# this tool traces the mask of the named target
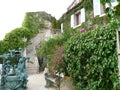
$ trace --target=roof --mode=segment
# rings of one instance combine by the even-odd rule
[[[75,7],[80,3],[83,1],[81,0],[74,0],[71,5],[67,8],[67,12],[74,8]]]

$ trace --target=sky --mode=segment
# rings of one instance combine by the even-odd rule
[[[10,31],[15,29],[16,28],[21,27],[22,23],[24,19],[25,13],[28,12],[44,11],[45,11],[58,19],[67,11],[67,7],[74,1],[72,0],[0,0],[0,40],[4,40],[3,39],[6,33],[9,33]]]

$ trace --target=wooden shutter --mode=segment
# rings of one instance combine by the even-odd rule
[[[63,23],[61,23],[61,33],[63,33]]]
[[[71,27],[74,27],[74,14],[72,14],[71,17]]]
[[[85,9],[83,7],[81,10],[81,16],[80,14],[81,18],[81,23],[85,22]]]
[[[94,17],[98,15],[100,15],[100,0],[93,0],[93,4],[94,12]]]

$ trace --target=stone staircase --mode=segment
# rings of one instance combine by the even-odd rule
[[[26,54],[29,58],[30,56],[30,61],[32,61],[32,63],[30,63],[26,62],[26,68],[28,75],[33,74],[38,74],[39,72],[39,66],[38,59],[36,55],[36,46],[38,48],[40,44],[40,42],[44,40],[48,40],[49,37],[50,39],[51,34],[49,29],[45,30],[44,31],[39,33],[36,37],[32,38],[30,41],[31,44],[26,47]]]
[[[38,60],[36,56],[32,57],[31,57],[30,61],[32,61],[32,63],[26,63],[26,68],[28,75],[33,74],[38,74],[39,72],[39,67]]]

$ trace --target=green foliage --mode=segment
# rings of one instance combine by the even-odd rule
[[[40,48],[37,53],[37,55],[39,58],[43,58],[44,59],[39,59],[39,62],[42,62],[40,65],[45,67],[47,63],[49,64],[51,62],[52,58],[53,55],[56,50],[57,50],[58,46],[60,46],[60,42],[61,44],[63,42],[62,37],[58,37],[56,38],[50,39],[47,41],[42,42],[40,46]]]
[[[59,20],[56,20],[56,18],[54,16],[52,20],[51,21],[52,25],[52,29],[51,27],[53,33],[59,32],[58,31],[58,29],[60,33],[60,30],[61,26],[60,28],[61,25]]]
[[[114,1],[116,0],[114,0],[100,0],[101,2],[101,3],[105,4],[106,3],[110,3]],[[117,0],[116,1],[120,2],[120,0]]]
[[[56,37],[58,38],[54,38],[50,39],[47,41],[42,42],[41,47],[39,50],[38,55],[41,56],[46,56],[50,61],[51,56],[57,48],[57,47],[62,44],[64,42],[62,37]],[[57,46],[57,45],[58,45],[58,46]]]
[[[0,55],[4,54],[2,53],[7,53],[7,48],[8,50],[7,43],[3,41],[0,41]],[[3,59],[0,58],[0,63],[3,63]]]
[[[119,9],[120,5],[120,0],[101,0],[102,5],[103,4],[107,4],[106,3],[110,6],[106,8],[106,14],[110,17],[114,18],[118,18],[120,14],[119,12],[120,8]],[[116,1],[118,2],[117,6],[114,6],[113,8],[112,3],[113,2]]]
[[[119,4],[113,9],[115,15],[116,15],[118,19],[120,15],[120,14],[119,10],[120,12],[120,4]],[[119,0],[119,2],[120,2],[120,1]]]
[[[21,26],[28,28],[30,32],[31,37],[32,37],[36,34],[38,33],[39,29],[44,28],[44,24],[43,20],[39,17],[39,14],[38,16],[35,14],[31,12],[27,12],[29,13],[26,13],[26,15],[24,19],[23,25]],[[40,22],[40,20],[41,20],[41,21]]]
[[[63,23],[63,27],[64,31],[67,30],[71,29],[70,28],[70,14],[64,14],[60,19],[59,21],[62,23]]]
[[[51,59],[52,61],[53,62],[55,61],[53,59],[56,54],[54,53],[57,53],[58,50],[58,55],[60,50],[57,49],[63,46],[64,46],[65,42],[72,36],[75,34],[75,30],[71,29],[72,30],[69,30],[65,32],[61,35],[56,37],[57,38],[52,38],[47,41],[45,41],[41,43],[39,51],[38,50],[37,55],[40,59],[40,57],[47,58],[49,64],[50,62],[51,64]]]
[[[86,22],[92,19],[93,19],[93,0],[82,0],[82,2],[80,3],[72,9],[68,11],[64,14],[63,15],[60,19],[60,22],[64,24],[63,26],[64,30],[68,30],[72,27],[70,25],[71,19],[71,15],[76,13],[78,11],[83,8],[85,8],[85,14]]]
[[[26,15],[24,19],[22,27],[18,28],[15,29],[10,32],[11,33],[6,34],[6,35],[3,41],[0,41],[0,54],[7,53],[9,49],[13,49],[17,50],[19,48],[23,48],[27,46],[29,40],[37,34],[38,34],[38,32],[44,28],[46,28],[44,22],[44,20],[51,22],[52,18],[53,17],[45,12],[29,12],[27,13],[26,14]],[[27,38],[27,42],[25,42],[27,43],[23,42],[22,38],[23,38],[25,37]]]
[[[15,49],[24,48],[26,43],[23,42],[22,38],[25,37],[29,36],[29,33],[25,31],[28,31],[27,28],[17,28],[15,29],[9,33],[7,34],[6,35],[4,41],[5,42],[6,42],[7,49]]]
[[[60,29],[60,21],[55,19],[54,17],[52,20],[52,29]]]
[[[0,54],[4,54],[8,52],[8,50],[12,50],[12,49],[16,50],[20,48],[24,48],[27,44],[28,43],[23,42],[22,38],[25,37],[29,37],[27,38],[31,37],[29,35],[29,30],[26,28],[17,28],[13,30],[9,33],[7,34],[6,35],[3,41],[0,41],[0,51],[1,49]],[[2,59],[0,59],[1,62],[0,63],[2,63]],[[14,63],[14,62],[15,61],[11,62]]]
[[[105,16],[100,17],[98,16],[94,17],[96,18],[91,19],[87,22],[82,23],[81,26],[77,27],[76,30],[79,31],[83,28],[85,28],[86,32],[87,31],[94,29],[99,27],[98,26],[104,25],[104,26],[108,25],[106,24],[109,23],[111,19],[111,18],[105,15]]]
[[[88,23],[90,25],[89,23],[91,22],[97,24],[95,25],[100,24],[104,24],[104,21],[103,22],[102,17],[96,16],[98,17],[94,17],[93,13],[94,15],[93,8],[93,0],[81,0],[83,1],[72,9],[68,11],[60,18],[60,22],[64,24],[64,30],[67,30],[71,28],[70,25],[71,15],[74,14],[76,13],[74,12],[76,12],[82,8],[85,8],[85,21],[86,23],[84,24]],[[120,9],[119,6],[120,8],[120,3],[115,7],[114,8],[112,11],[109,7],[108,9],[107,7],[106,12],[108,16],[112,16],[111,15],[113,16],[114,14],[118,16],[116,17],[119,18],[120,12],[119,13]],[[102,4],[111,3],[109,2],[113,0],[111,0],[101,0],[101,1]],[[106,23],[110,21],[110,17],[109,19],[107,16],[103,16],[105,17],[104,20],[106,18]],[[119,3],[120,1],[120,0],[117,0]],[[94,18],[96,19],[93,19]]]
[[[54,52],[52,56],[52,60],[51,58],[49,65],[50,68],[49,68],[51,72],[56,71],[62,72],[63,71],[62,67],[64,66],[63,57],[64,49],[64,45],[60,46],[54,51]]]
[[[1,41],[0,41],[0,54],[3,54],[4,51],[6,51],[6,48],[5,45],[6,47],[5,42]]]
[[[84,0],[83,3],[81,3],[83,7],[85,7],[86,10],[92,10],[93,8],[93,0]]]
[[[116,33],[115,29],[117,25],[116,21],[112,20],[106,27],[102,26],[100,26],[95,30],[85,32],[72,37],[70,39],[67,43],[65,50],[65,65],[66,67],[64,69],[67,75],[71,76],[73,79],[76,86],[76,90],[117,90],[118,82],[118,76],[117,78],[118,72],[117,56],[116,43]]]

